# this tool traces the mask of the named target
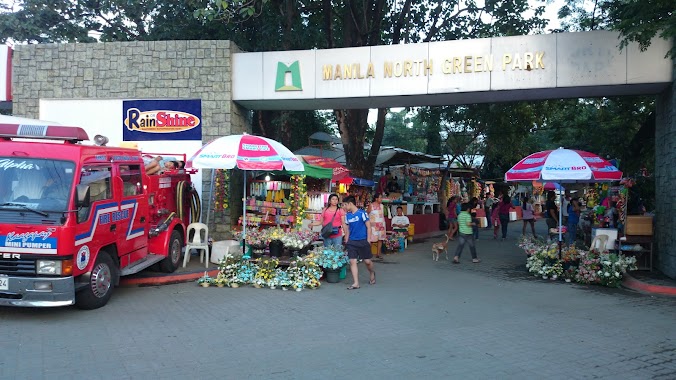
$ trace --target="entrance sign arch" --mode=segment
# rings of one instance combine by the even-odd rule
[[[619,33],[607,31],[520,36],[337,49],[246,53],[233,54],[233,100],[250,109],[283,109],[288,110],[370,108],[481,103],[560,98],[652,94],[659,93],[672,83],[672,62],[664,57],[670,48],[670,41],[655,39],[647,51],[641,53],[637,44],[630,44],[625,50],[619,50]],[[286,86],[279,85],[285,80]]]

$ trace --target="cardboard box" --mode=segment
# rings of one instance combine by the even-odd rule
[[[625,235],[634,236],[653,236],[653,216],[646,216],[630,215],[626,217],[625,230]]]

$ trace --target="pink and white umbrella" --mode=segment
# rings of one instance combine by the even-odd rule
[[[206,144],[189,159],[185,167],[191,167],[205,169],[231,169],[236,167],[243,170],[278,170],[303,171],[304,167],[302,162],[285,146],[274,140],[258,136],[246,134],[242,135],[233,135],[221,137]]]
[[[242,170],[254,170],[269,171],[285,169],[291,171],[304,171],[303,163],[285,146],[274,140],[258,136],[245,134],[241,135],[233,135],[221,137],[206,144],[191,157],[186,164],[186,168],[217,169],[232,169],[236,167]],[[243,235],[246,236],[246,201],[243,205]],[[211,187],[210,194],[213,194],[214,172],[212,170]],[[209,218],[211,202],[210,201],[207,213],[207,223]],[[244,184],[244,194],[246,194],[246,178]],[[242,248],[245,249],[246,243]]]
[[[560,148],[555,150],[549,150],[531,154],[520,161],[505,173],[505,181],[530,181],[535,180],[562,183],[619,181],[622,177],[622,172],[609,162],[595,154],[583,151]]]

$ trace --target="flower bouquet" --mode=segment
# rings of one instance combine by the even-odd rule
[[[278,227],[275,227],[266,229],[262,232],[263,236],[264,244],[268,244],[272,241],[278,240],[282,240],[286,234],[284,230],[282,228]]]
[[[588,252],[580,252],[580,261],[577,273],[575,277],[575,281],[579,283],[588,284],[592,284],[600,282],[599,276],[600,272],[600,261],[598,255],[595,251],[590,251]]]
[[[318,235],[316,233],[309,231],[297,230],[293,230],[286,233],[281,239],[285,247],[292,251],[298,251],[304,248],[309,245],[315,240]]]
[[[551,278],[549,279],[555,280],[563,274],[563,267],[561,262],[559,261],[558,261],[551,265],[547,265],[543,266],[542,270],[544,274],[543,273],[543,278],[546,277]]]
[[[535,276],[539,276],[543,275],[542,269],[544,264],[544,259],[540,255],[534,254],[527,257],[526,267],[530,273],[531,273]]]
[[[523,249],[528,256],[534,255],[537,251],[543,248],[547,244],[543,240],[537,237],[529,236],[521,236],[518,242],[518,246]]]
[[[225,275],[221,272],[219,272],[213,282],[218,287],[223,287],[229,284],[229,279],[225,277]]]
[[[636,257],[628,257],[621,254],[614,254],[604,253],[599,256],[599,262],[601,266],[600,270],[598,272],[599,282],[603,285],[611,287],[619,287],[623,276],[628,270],[636,270]]]
[[[283,290],[285,290],[292,285],[292,282],[290,278],[289,273],[285,270],[281,268],[276,268],[275,271],[274,282],[275,280],[276,285],[280,286]]]
[[[253,279],[254,279],[258,268],[256,264],[253,263],[246,260],[242,260],[239,265],[237,269],[237,274],[232,283],[241,284],[246,284],[253,283]]]
[[[210,277],[206,271],[205,271],[203,276],[198,279],[197,283],[203,287],[208,287],[214,282],[213,278]]]
[[[317,289],[320,285],[320,279],[323,273],[316,261],[316,257],[312,255],[309,255],[303,258],[296,258],[296,266],[300,267],[302,272],[304,286],[313,289]]]
[[[289,266],[286,272],[287,272],[289,280],[290,286],[297,291],[301,291],[304,285],[303,276],[303,269],[297,265],[293,261]]]
[[[567,268],[569,269],[564,270],[562,277],[564,278],[565,282],[569,283],[574,280],[577,274],[577,268],[573,267]]]
[[[384,243],[387,251],[390,252],[395,252],[399,250],[400,248],[400,241],[396,236],[392,235],[388,235],[385,240]]]
[[[236,279],[238,270],[242,260],[241,256],[236,256],[226,253],[224,257],[220,260],[219,265],[219,275],[226,280],[226,285],[231,286]]]
[[[318,266],[327,269],[338,270],[348,263],[347,253],[343,250],[342,246],[331,246],[329,247],[318,247],[314,250],[312,252],[310,256],[312,257]]]
[[[258,261],[258,269],[254,277],[253,283],[259,287],[267,285],[274,279],[275,274],[275,270],[279,263],[279,259],[272,257],[274,258],[263,258]]]

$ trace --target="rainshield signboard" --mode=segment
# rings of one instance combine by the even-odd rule
[[[201,100],[197,99],[189,100],[135,100],[123,101],[123,141],[183,140],[193,140],[202,141],[202,129]]]

